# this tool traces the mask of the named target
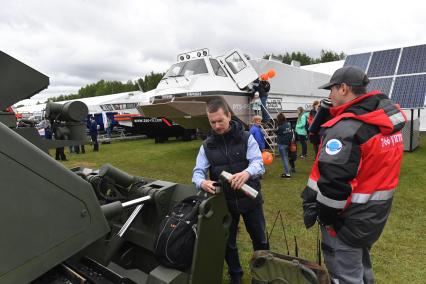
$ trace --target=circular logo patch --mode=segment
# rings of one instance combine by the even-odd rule
[[[336,139],[332,139],[328,141],[326,145],[326,153],[330,155],[335,155],[340,152],[342,148],[342,144],[340,140]]]

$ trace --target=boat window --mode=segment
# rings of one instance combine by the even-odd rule
[[[177,63],[171,66],[171,67],[167,72],[163,78],[164,79],[174,77],[185,77],[193,75],[208,73],[207,67],[205,63],[204,59],[195,59],[197,60],[186,61]]]
[[[246,67],[246,65],[243,60],[241,56],[237,53],[239,52],[233,52],[232,54],[228,56],[225,60],[228,65],[233,73],[236,74],[238,73]]]
[[[215,75],[220,76],[227,77],[227,75],[226,73],[220,64],[216,59],[211,59],[210,57],[210,62],[212,66],[213,70],[215,74]]]

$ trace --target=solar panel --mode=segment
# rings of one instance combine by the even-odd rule
[[[344,66],[356,66],[360,67],[365,73],[368,63],[371,53],[361,53],[363,54],[350,55],[346,57],[345,61]]]
[[[365,70],[367,69],[367,74],[370,79],[370,83],[367,87],[367,91],[379,90],[392,98],[396,102],[400,104],[403,108],[422,108],[425,106],[426,86],[426,45],[422,45],[365,53],[352,55],[348,55],[343,66],[355,65],[360,67]]]
[[[400,48],[394,49],[375,52],[373,53],[367,74],[370,77],[376,77],[394,75],[400,52]]]
[[[378,90],[387,95],[391,94],[390,93],[390,90],[393,78],[391,77],[388,78],[372,79],[371,79],[369,85],[368,83],[367,90],[369,91]]]
[[[417,46],[407,47],[403,49],[399,65],[397,74],[406,74],[426,72],[426,45],[421,45]]]
[[[397,77],[393,89],[391,99],[395,102],[400,104],[402,108],[410,108],[423,107],[425,99],[426,91],[426,74],[421,75],[417,75],[401,77]]]

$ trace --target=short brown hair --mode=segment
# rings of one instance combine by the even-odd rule
[[[321,103],[317,100],[315,100],[312,105],[313,105],[314,108],[315,106],[320,104]]]
[[[206,107],[206,111],[209,113],[213,113],[219,111],[217,110],[222,109],[225,115],[229,115],[230,111],[228,106],[226,102],[224,100],[220,99],[216,98],[218,99],[213,99],[208,102]]]
[[[280,112],[282,113],[280,113],[277,115],[277,119],[278,125],[282,125],[285,121],[286,123],[286,118],[284,114],[285,113]]]
[[[364,86],[349,86],[349,87],[354,94],[358,96],[363,94],[367,93],[367,88]]]

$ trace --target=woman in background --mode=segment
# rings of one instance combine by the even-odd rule
[[[277,116],[278,127],[277,132],[277,142],[278,148],[283,164],[284,170],[281,176],[283,178],[291,178],[290,169],[288,158],[289,147],[293,137],[292,129],[290,123],[288,123],[284,114],[280,112]]]
[[[307,136],[307,121],[308,113],[304,112],[304,111],[303,107],[299,107],[297,108],[298,116],[297,122],[296,124],[295,131],[297,135],[297,139],[300,143],[302,147],[302,153],[300,157],[302,158],[302,159],[306,157],[307,153],[307,142],[306,144]]]

